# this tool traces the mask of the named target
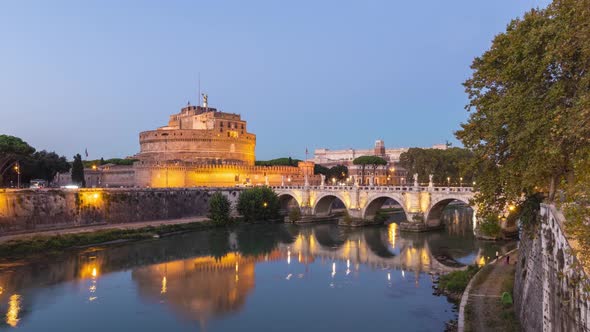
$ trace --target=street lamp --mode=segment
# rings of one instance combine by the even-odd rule
[[[460,177],[460,187],[462,187],[462,183],[463,177]]]
[[[21,174],[20,169],[20,165],[18,161],[17,161],[14,167],[14,169],[17,174],[17,188],[20,188],[20,176]]]
[[[448,185],[449,188],[450,186],[450,177],[447,177]]]

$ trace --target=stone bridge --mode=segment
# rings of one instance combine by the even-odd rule
[[[334,202],[340,201],[350,216],[355,219],[372,220],[380,209],[388,202],[392,201],[400,206],[404,213],[408,222],[405,228],[409,230],[422,230],[439,226],[442,212],[447,205],[454,201],[459,201],[469,205],[474,209],[474,221],[477,208],[469,202],[474,197],[473,187],[404,186],[306,186],[280,186],[272,187],[279,197],[283,211],[296,205],[300,208],[303,218],[322,217],[334,216],[333,210]]]

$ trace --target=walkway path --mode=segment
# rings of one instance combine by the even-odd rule
[[[0,243],[12,240],[19,239],[28,238],[41,235],[44,236],[50,236],[64,234],[68,234],[90,232],[111,229],[136,229],[151,226],[182,224],[196,222],[201,222],[209,219],[206,217],[191,217],[186,218],[167,220],[160,220],[141,222],[114,224],[102,224],[53,230],[46,230],[29,233],[19,234],[0,236]]]
[[[465,331],[520,331],[520,327],[514,313],[513,305],[505,306],[501,303],[501,297],[502,293],[507,292],[511,293],[513,287],[515,270],[515,266],[518,256],[518,249],[508,255],[510,264],[507,264],[506,255],[484,267],[474,278],[467,296],[467,302],[465,310]]]

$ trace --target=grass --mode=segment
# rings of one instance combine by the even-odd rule
[[[465,270],[459,271],[455,271],[441,276],[439,280],[438,288],[442,291],[446,291],[454,293],[459,293],[464,291],[472,277],[476,274],[479,269],[476,265],[471,265]]]
[[[115,229],[90,232],[68,234],[47,236],[35,236],[28,238],[13,240],[0,244],[0,259],[8,259],[21,258],[32,255],[38,254],[57,253],[74,248],[101,244],[116,241],[135,241],[149,239],[159,236],[176,233],[208,229],[221,226],[210,221],[208,222],[200,222],[172,225],[150,226],[137,229]]]

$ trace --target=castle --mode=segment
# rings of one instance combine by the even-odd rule
[[[179,113],[171,115],[167,125],[154,130],[139,133],[140,152],[133,157],[137,161],[131,166],[124,166],[107,164],[94,166],[85,170],[86,187],[194,187],[198,186],[219,187],[226,187],[260,185],[303,184],[307,175],[308,181],[312,181],[314,164],[310,162],[300,162],[298,167],[288,166],[255,166],[256,135],[247,131],[247,122],[238,114],[226,113],[208,106],[207,95],[203,95],[203,102],[200,106],[186,105]],[[58,174],[54,182],[58,185],[71,184],[71,174]]]

